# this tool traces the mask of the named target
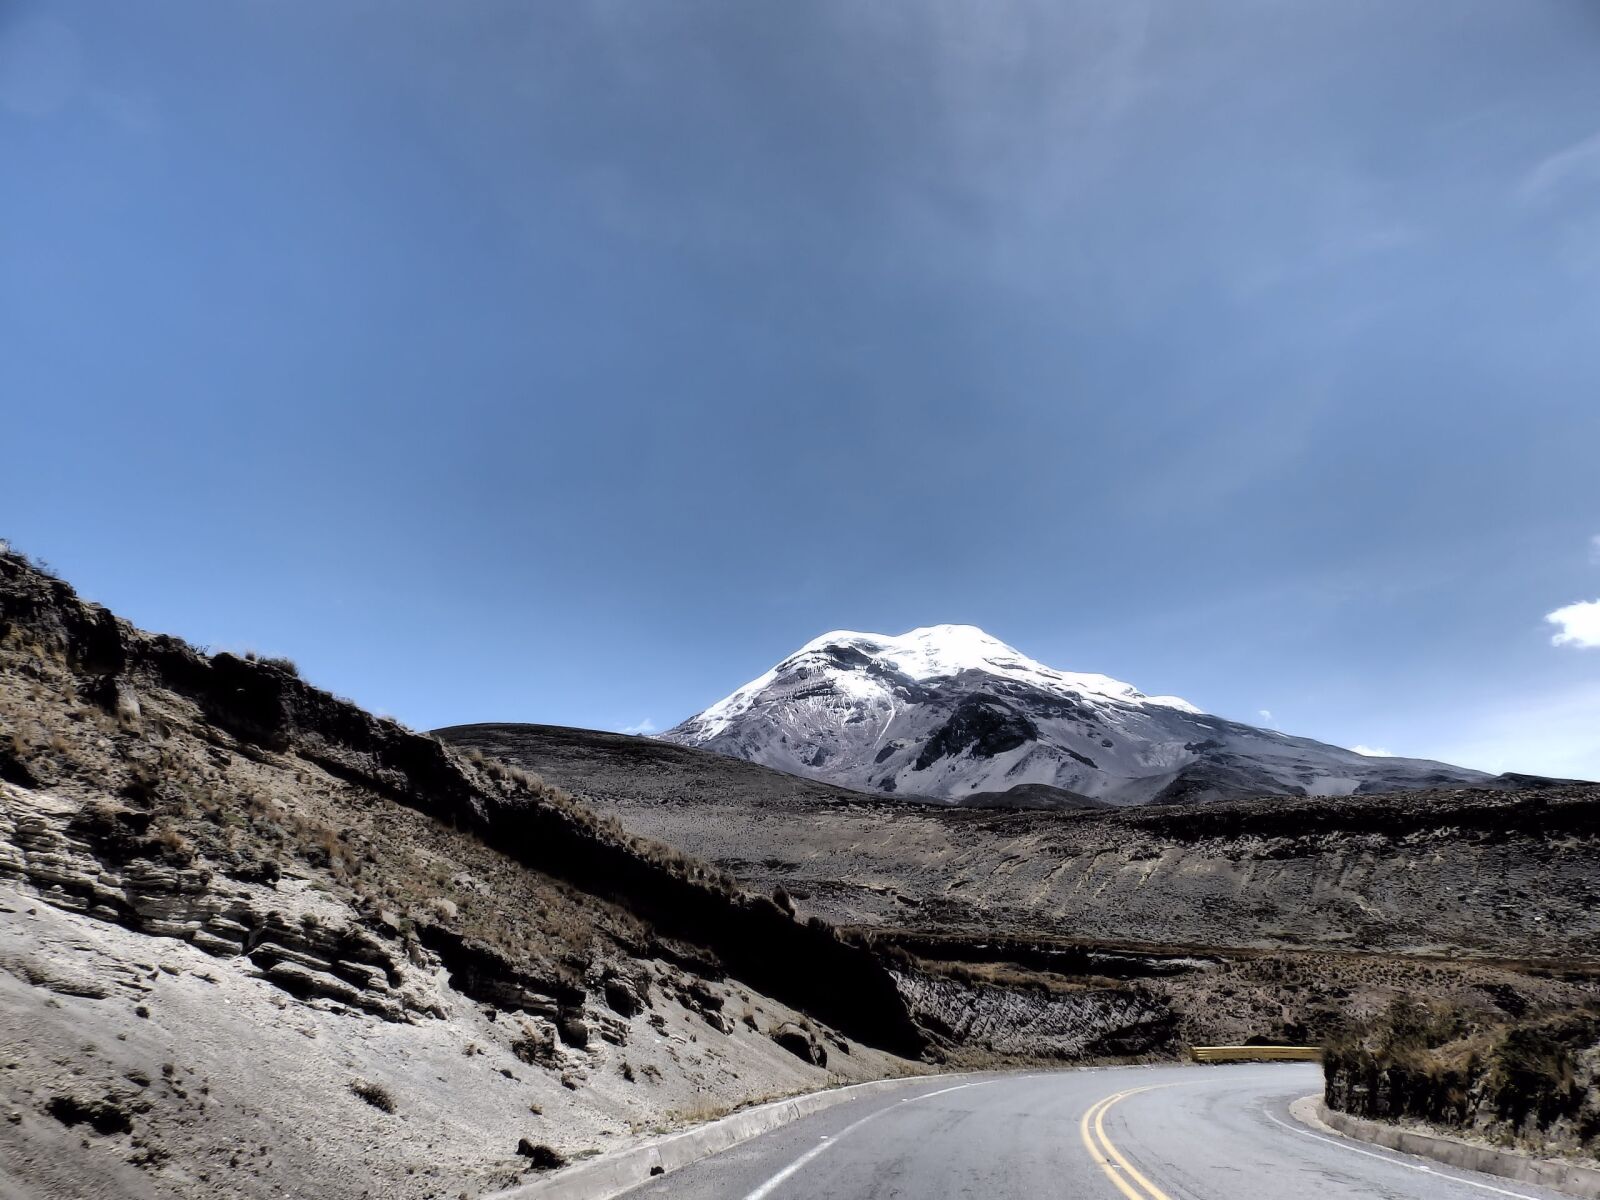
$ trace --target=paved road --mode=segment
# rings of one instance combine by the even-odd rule
[[[1320,1069],[1312,1063],[1243,1066],[1126,1068],[937,1080],[831,1108],[633,1190],[627,1200],[1064,1200],[1402,1200],[1491,1200],[1492,1196],[1563,1200],[1559,1193],[1492,1177],[1428,1166],[1421,1160],[1338,1138],[1314,1136],[1288,1114],[1288,1102],[1320,1090]]]

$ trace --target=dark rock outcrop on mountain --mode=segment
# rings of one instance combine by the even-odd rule
[[[1020,810],[1079,811],[1110,807],[1105,802],[1045,784],[1018,784],[1002,792],[972,792],[953,798],[952,803],[964,807]]]

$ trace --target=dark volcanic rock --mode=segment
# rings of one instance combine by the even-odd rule
[[[646,1008],[646,998],[640,985],[612,971],[603,981],[603,995],[608,1006],[619,1015],[629,1018],[637,1015]]]
[[[551,1147],[541,1143],[537,1144],[524,1137],[518,1141],[517,1154],[528,1159],[530,1168],[536,1170],[548,1170],[557,1169],[565,1165],[566,1159]]]
[[[557,1031],[563,1043],[576,1048],[586,1048],[589,1043],[589,1026],[579,1014],[569,1012],[561,1014],[556,1023]]]
[[[140,1101],[130,1102],[127,1098],[114,1095],[85,1099],[70,1094],[53,1097],[45,1106],[45,1111],[64,1125],[71,1127],[84,1123],[101,1135],[130,1132],[132,1128],[131,1113],[136,1106],[149,1107],[148,1102]]]
[[[924,745],[916,761],[917,770],[924,770],[938,760],[967,753],[975,757],[990,758],[1038,739],[1038,728],[1031,720],[990,696],[977,695],[964,698],[949,718]]]
[[[1060,788],[1044,784],[1021,784],[1001,792],[978,792],[956,797],[953,802],[962,807],[1025,810],[1074,811],[1111,807],[1104,802]]]
[[[827,1051],[815,1036],[800,1026],[790,1022],[786,1022],[770,1032],[769,1036],[775,1043],[804,1061],[818,1067],[827,1067]]]

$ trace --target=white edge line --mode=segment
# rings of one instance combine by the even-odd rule
[[[891,1109],[885,1106],[866,1115],[805,1153],[746,1195],[745,1200],[763,1200],[781,1184],[829,1148],[860,1127]],[[975,1081],[900,1100],[901,1104],[929,1098],[991,1081]]]
[[[976,1082],[953,1086],[912,1097],[903,1098],[898,1102],[903,1103],[915,1102],[969,1087],[975,1086],[980,1082],[992,1082],[990,1081],[974,1081]]]
[[[1289,1124],[1277,1118],[1269,1111],[1263,1109],[1263,1114],[1269,1120],[1293,1133],[1300,1134],[1351,1152],[1374,1158],[1398,1166],[1432,1175],[1440,1179],[1462,1184],[1520,1200],[1540,1200],[1540,1198],[1504,1189],[1478,1181],[1450,1174],[1425,1164],[1407,1162],[1400,1158],[1363,1149]]]

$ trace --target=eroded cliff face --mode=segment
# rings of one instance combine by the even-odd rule
[[[999,1054],[1023,1061],[1080,1061],[1107,1058],[1168,1057],[1175,1051],[1176,1015],[1163,998],[1139,989],[1113,985],[1060,990],[1018,982],[1008,985],[965,973],[932,973],[912,970],[896,972],[897,980],[920,1024],[947,1046],[954,1059]]]
[[[179,939],[214,957],[247,961],[264,978],[299,999],[322,998],[392,1022],[444,1015],[439,998],[418,979],[419,947],[394,936],[399,928],[374,933],[343,905],[283,880],[274,860],[262,860],[258,879],[232,879],[220,888],[218,874],[199,857],[171,840],[149,835],[149,813],[105,805],[81,807],[55,796],[0,784],[0,880],[61,910],[111,922],[146,936]],[[554,1013],[555,993],[581,1004],[582,989],[556,983],[544,985]],[[526,996],[530,1012],[540,1004],[532,993]]]
[[[716,869],[628,834],[540,780],[488,759],[461,754],[310,687],[286,664],[202,653],[172,638],[143,634],[12,556],[0,556],[0,1108],[0,1189],[8,1196],[455,1195],[503,1186],[533,1170],[750,1100],[917,1068],[890,1050],[919,1053],[925,1043],[888,973],[867,950],[739,890]]]

